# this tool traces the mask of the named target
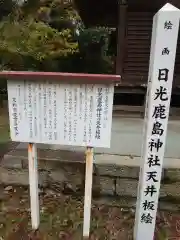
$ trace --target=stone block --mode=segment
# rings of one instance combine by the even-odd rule
[[[114,180],[113,178],[105,177],[100,177],[99,181],[100,180],[99,184],[100,182],[100,193],[106,195],[114,195],[115,191],[115,187]]]
[[[130,208],[133,211],[131,212],[135,212],[136,206],[136,204],[137,198],[127,197],[112,198],[100,197],[102,198],[94,199],[93,202],[100,205],[104,205],[120,207],[122,212],[125,211]],[[159,201],[158,208],[160,210],[171,211],[176,212],[180,210],[180,206],[177,205],[179,204],[172,204],[171,202],[163,201]]]
[[[65,166],[73,166],[73,168],[79,168],[80,165],[84,165],[84,161],[80,161],[83,160],[79,158],[85,156],[83,155],[73,153],[75,152],[67,151],[48,150],[44,150],[40,149],[38,152],[38,168],[44,170],[49,170],[47,171],[54,170],[61,168]],[[28,159],[26,156],[26,151],[19,150],[19,152],[17,151],[14,153],[20,155],[21,161],[22,159],[23,168],[28,168]],[[77,155],[77,159],[76,156],[76,154]]]
[[[48,175],[52,182],[64,182],[68,181],[65,175],[64,171],[60,170],[55,170],[57,171],[50,171],[50,173]]]
[[[137,195],[137,191],[138,181],[136,180],[131,180],[127,179],[129,180],[123,179],[117,179],[116,184],[116,194],[120,196],[127,196],[136,197]]]
[[[60,164],[62,163],[56,160],[46,159],[47,160],[42,159],[38,159],[38,169],[40,170],[49,171],[58,169]],[[28,169],[28,159],[26,158],[21,157],[22,165],[22,166],[24,169]]]
[[[165,169],[164,172],[164,177],[170,181],[180,181],[180,169]]]
[[[78,184],[82,184],[82,180],[83,182],[85,178],[85,165],[84,163],[80,163],[74,162],[69,163],[65,162],[67,163],[62,163],[61,166],[64,170],[67,177],[68,178],[70,178]]]
[[[129,178],[134,178],[138,179],[139,177],[139,167],[133,167],[121,166],[109,164],[97,164],[95,165],[98,173],[100,175],[116,177]]]
[[[58,169],[57,167],[56,170],[50,170],[49,173],[49,178],[51,182],[55,182],[62,186],[63,186],[74,192],[81,191],[83,191],[84,187],[84,183],[85,173],[83,169],[85,169],[81,165],[85,165],[84,164],[80,164],[80,166],[78,166],[78,164],[59,163]]]
[[[29,185],[29,175],[27,170],[12,169],[8,169],[1,167],[0,168],[0,182],[1,184],[10,185],[22,185],[26,186]],[[39,185],[45,187],[47,184],[48,176],[47,172],[40,172],[39,175]]]
[[[15,169],[21,169],[22,167],[22,162],[20,158],[16,156],[14,157],[7,155],[5,155],[2,160],[1,163],[1,165],[2,167],[12,169],[10,168]]]
[[[126,196],[133,197],[137,197],[138,183],[138,181],[134,180],[126,179],[128,180],[124,179],[117,179],[116,184],[116,194],[120,196]],[[167,196],[166,192],[162,184],[160,191],[160,197],[164,197]]]
[[[163,191],[165,192],[166,196],[177,198],[179,198],[180,196],[180,187],[179,183],[172,183],[170,184],[163,184],[162,187]]]

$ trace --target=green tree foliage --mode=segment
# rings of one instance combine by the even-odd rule
[[[105,28],[96,28],[86,29],[83,24],[72,2],[68,0],[26,0],[23,4],[23,0],[4,0],[1,11],[3,17],[0,22],[0,69],[21,70],[59,71],[75,72],[106,73],[112,72],[112,61],[108,54],[109,30]],[[78,28],[79,34],[75,33]]]
[[[1,69],[24,70],[30,69],[48,71],[58,71],[58,60],[62,59],[63,61],[66,56],[68,58],[78,52],[78,44],[76,40],[73,41],[72,30],[68,28],[61,28],[61,31],[58,31],[58,29],[51,27],[49,23],[46,22],[45,15],[41,13],[46,9],[46,15],[48,18],[47,12],[49,12],[49,19],[50,17],[50,13],[54,6],[52,0],[50,6],[48,6],[48,1],[46,1],[46,7],[44,1],[37,1],[36,4],[32,4],[33,0],[26,2],[22,6],[17,6],[9,16],[9,17],[0,22],[0,55]],[[67,12],[67,11],[64,5],[61,6],[61,11]]]
[[[5,17],[9,15],[9,14],[13,12],[16,6],[16,2],[15,2],[11,0],[1,0],[0,3],[0,20],[1,20]]]
[[[16,70],[31,69],[43,69],[43,65],[49,68],[46,70],[59,70],[57,69],[53,69],[54,65],[53,61],[61,57],[66,57],[73,54],[78,51],[78,44],[75,42],[71,42],[72,36],[70,30],[64,30],[60,32],[54,29],[42,22],[37,22],[32,19],[25,20],[17,22],[13,21],[13,23],[8,21],[4,21],[0,23],[0,30],[1,34],[0,41],[0,51],[1,65],[3,68]],[[45,63],[50,63],[51,60],[53,64],[47,65]]]
[[[108,55],[109,43],[109,39],[111,32],[111,30],[107,28],[103,27],[98,27],[94,28],[84,29],[79,36],[78,41],[79,45],[79,49],[83,60],[84,66],[83,72],[94,73],[112,73],[113,66],[112,57]]]

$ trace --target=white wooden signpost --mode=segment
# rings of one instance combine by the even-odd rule
[[[29,170],[29,176],[31,208],[32,228],[37,230],[39,226],[39,209],[38,186],[38,178],[37,155],[36,143],[69,145],[74,146],[83,146],[87,147],[86,154],[86,167],[84,209],[84,216],[83,237],[89,237],[90,221],[92,184],[93,164],[93,147],[101,147],[110,148],[111,132],[112,112],[114,89],[114,82],[120,81],[120,76],[114,75],[73,74],[67,73],[50,73],[28,72],[1,72],[0,77],[6,77],[8,80],[8,96],[10,124],[11,140],[21,142],[28,142]]]
[[[32,224],[33,229],[37,229],[39,225],[38,179],[37,156],[36,143],[59,144],[86,147],[86,171],[83,237],[89,237],[92,181],[93,161],[93,147],[110,147],[111,129],[113,97],[114,90],[113,81],[120,81],[120,76],[108,75],[100,75],[57,73],[15,72],[1,72],[0,77],[6,77],[8,79],[8,91],[10,122],[11,136],[13,141],[29,142],[29,174]],[[153,22],[149,74],[146,105],[142,152],[142,162],[140,174],[134,232],[134,240],[153,240],[158,202],[163,161],[165,148],[167,128],[171,96],[178,33],[179,29],[180,11],[170,4],[166,4],[154,17]]]
[[[110,147],[112,112],[113,98],[114,88],[113,84],[69,84],[50,81],[39,82],[18,80],[20,81],[8,80],[8,93],[10,121],[11,139],[14,141],[53,144],[59,144],[75,146],[108,147]]]
[[[154,233],[160,186],[161,177],[163,162],[166,140],[167,127],[169,114],[173,77],[175,61],[178,33],[179,29],[180,11],[170,4],[166,4],[163,8],[159,10],[153,19],[153,27],[151,45],[150,63],[146,108],[143,143],[142,156],[142,165],[141,167],[137,202],[135,223],[134,236],[135,240],[154,240]]]

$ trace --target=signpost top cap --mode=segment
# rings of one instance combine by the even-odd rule
[[[166,3],[159,11],[159,12],[166,11],[175,11],[178,12],[176,11],[180,12],[180,10],[171,4],[170,3]]]
[[[120,82],[121,76],[119,75],[99,74],[76,73],[72,73],[52,72],[43,72],[23,71],[3,71],[1,72],[0,73],[0,78],[5,78],[13,80],[48,80],[50,81],[55,80],[60,82],[71,83],[89,83],[93,84],[98,83],[111,83],[116,82],[114,83]]]

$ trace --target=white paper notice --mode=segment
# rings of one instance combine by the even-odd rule
[[[103,147],[107,148],[110,147],[111,134],[112,114],[114,88],[113,84],[106,85],[104,84],[98,84],[94,85],[90,84],[60,84],[48,81],[38,83],[31,81],[8,81],[8,92],[11,138],[13,141],[26,142],[68,145],[77,146]]]

